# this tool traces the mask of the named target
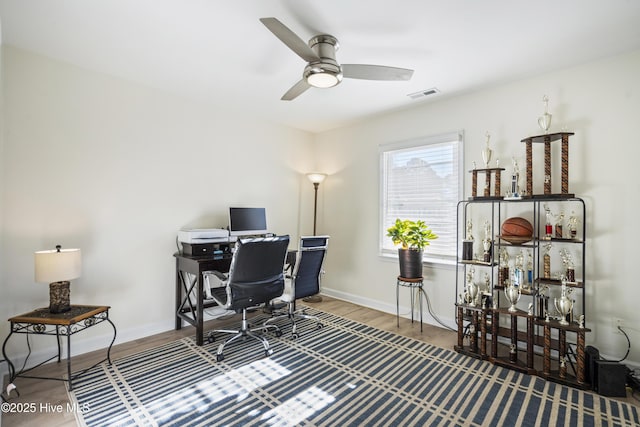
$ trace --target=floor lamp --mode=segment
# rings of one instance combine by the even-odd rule
[[[323,182],[326,177],[326,174],[320,173],[308,173],[307,178],[313,183],[314,189],[314,205],[313,228],[313,235],[316,235],[317,209],[317,196],[319,185]],[[313,295],[302,299],[304,300],[302,301],[314,303],[323,301],[321,295]]]
[[[309,180],[313,183],[314,187],[314,206],[313,229],[313,234],[315,237],[316,233],[317,209],[317,196],[319,185],[323,182],[326,177],[326,174],[320,173],[308,173],[307,176]]]

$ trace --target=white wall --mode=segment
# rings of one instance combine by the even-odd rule
[[[4,128],[3,120],[4,112],[4,96],[3,85],[0,83],[0,130]],[[4,140],[4,132],[0,131],[0,170],[4,170],[4,158],[3,154]],[[4,271],[4,252],[2,243],[3,239],[3,234],[0,234],[0,272]],[[0,314],[4,315],[6,311],[5,308],[5,298],[0,298]],[[0,174],[0,204],[3,199],[3,174]],[[0,51],[0,82],[2,82],[3,56],[2,48]],[[3,379],[6,371],[6,366],[3,362],[0,366],[0,375]],[[1,21],[0,24],[0,46],[2,46],[2,40]],[[0,207],[0,225],[2,222],[2,210]],[[2,411],[0,411],[0,425],[2,425]],[[0,280],[4,279],[0,276]],[[0,356],[0,360],[2,360],[2,356]]]
[[[318,135],[315,142],[321,169],[331,174],[323,185],[324,197],[320,215],[321,231],[332,235],[332,249],[326,268],[325,289],[328,293],[395,313],[395,281],[398,265],[378,257],[379,195],[378,144],[461,130],[465,131],[465,153],[466,197],[470,195],[470,170],[474,160],[480,164],[485,131],[492,133],[491,146],[508,169],[512,155],[524,159],[523,138],[541,133],[536,120],[543,113],[542,95],[547,94],[550,99],[550,112],[554,115],[551,131],[567,130],[576,133],[570,140],[570,191],[585,199],[587,210],[587,324],[593,331],[587,335],[587,341],[612,358],[624,357],[628,344],[622,335],[613,334],[612,317],[621,318],[633,344],[628,360],[640,363],[640,288],[637,284],[639,230],[636,221],[640,207],[640,194],[638,190],[640,149],[640,51],[630,54],[555,72],[463,95],[447,97],[406,110],[380,116],[349,127]],[[455,295],[455,276],[452,268],[427,268],[425,284],[435,313],[443,320],[453,324]],[[544,158],[540,155],[533,160],[541,163]],[[542,164],[534,164],[534,170],[541,170]],[[502,188],[508,184],[505,176]]]
[[[294,242],[299,234],[310,233],[313,189],[302,173],[315,169],[311,152],[311,134],[267,123],[221,106],[200,105],[146,87],[51,60],[19,49],[3,46],[5,117],[2,179],[2,275],[1,279],[3,308],[0,314],[0,337],[8,335],[8,317],[48,305],[48,285],[33,283],[33,251],[61,246],[82,248],[83,276],[71,283],[71,303],[111,305],[111,317],[118,327],[118,343],[173,328],[176,233],[182,226],[226,227],[229,205],[266,206],[270,231],[281,234],[290,233]],[[106,346],[109,328],[100,326],[74,337],[73,353]],[[23,337],[13,337],[9,349],[11,355],[27,352]],[[32,340],[37,352],[55,343],[44,339]]]

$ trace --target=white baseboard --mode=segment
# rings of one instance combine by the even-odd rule
[[[364,297],[347,293],[329,288],[323,287],[322,294],[338,299],[387,313],[396,315],[396,307],[395,305]],[[457,327],[454,318],[444,317],[439,316],[437,319],[429,312],[427,302],[423,300],[423,322],[438,327],[445,327],[456,330]],[[411,319],[411,311],[410,307],[400,305],[399,309],[400,317]],[[416,301],[416,306],[414,310],[414,320],[420,318],[419,307]],[[438,320],[442,321],[442,325]]]

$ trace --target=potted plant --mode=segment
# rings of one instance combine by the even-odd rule
[[[422,277],[422,260],[424,247],[429,245],[430,241],[439,237],[421,220],[402,220],[398,218],[393,226],[387,229],[387,236],[390,237],[395,245],[402,245],[398,248],[398,252],[400,267],[400,276],[406,278],[418,278]]]

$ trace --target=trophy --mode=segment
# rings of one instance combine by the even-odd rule
[[[480,291],[482,304],[482,308],[485,309],[492,305],[493,295],[491,287],[491,279],[488,273],[484,273],[484,289]]]
[[[551,278],[550,268],[551,269],[550,265],[551,265],[550,251],[552,246],[551,243],[547,243],[549,244],[544,245],[545,252],[543,256],[543,276],[546,280]]]
[[[512,156],[512,175],[510,191],[509,190],[506,194],[505,200],[518,200],[522,199],[522,194],[519,185],[519,177],[520,179],[519,171],[519,167],[516,159]]]
[[[563,211],[561,211],[559,215],[556,216],[557,220],[555,227],[555,237],[558,238],[563,238],[563,223],[565,215]]]
[[[549,128],[551,123],[552,115],[548,113],[548,103],[549,99],[547,95],[543,95],[543,101],[545,106],[545,110],[543,115],[538,118],[538,123],[539,125],[545,133],[546,134]]]
[[[524,273],[524,251],[522,250],[515,256],[514,267],[514,284],[518,286],[522,286],[525,290]]]
[[[482,241],[484,253],[483,254],[483,261],[488,263],[491,262],[491,248],[492,244],[491,237],[491,230],[489,220],[485,220],[485,237],[483,241]]]
[[[562,276],[561,295],[560,299],[554,297],[554,304],[556,309],[559,313],[561,317],[559,324],[566,326],[570,323],[565,319],[571,312],[573,308],[573,301],[569,297],[570,292],[567,288],[566,283],[564,276]]]
[[[509,285],[505,287],[504,292],[508,302],[511,304],[507,311],[512,312],[516,312],[517,310],[516,305],[520,299],[521,295],[521,291],[519,286],[515,286],[512,282]]]
[[[466,224],[466,239],[469,240],[474,240],[472,233],[472,221],[473,220],[469,219]]]
[[[566,249],[562,249],[560,252],[562,263],[565,269],[566,279],[567,282],[575,282],[575,271],[574,264],[571,253]]]
[[[509,255],[507,249],[503,246],[500,251],[499,258],[499,263],[500,267],[498,271],[498,286],[505,286],[508,280],[510,275],[509,262]]]
[[[469,219],[466,224],[466,237],[463,241],[462,259],[469,261],[473,259],[473,247],[474,239],[472,233],[472,221],[473,220]]]
[[[577,234],[577,228],[579,220],[576,216],[574,211],[572,211],[568,221],[568,226],[570,234],[571,239],[575,239]]]
[[[491,246],[491,241],[489,238],[485,238],[482,243],[484,252],[483,253],[483,261],[487,263],[491,262],[491,252],[490,254]]]
[[[475,307],[476,305],[476,300],[479,290],[479,286],[473,282],[473,267],[467,274],[467,281],[466,285],[469,298],[468,306]]]
[[[492,155],[492,151],[489,146],[490,135],[488,131],[487,131],[485,135],[486,135],[486,140],[485,147],[482,151],[482,158],[485,164],[485,168],[489,168],[489,163],[491,159]]]
[[[546,294],[549,289],[548,285],[544,285],[539,288],[537,297],[537,317],[540,319],[545,319],[546,316],[548,316],[548,304],[549,298]]]
[[[545,223],[545,239],[551,239],[553,231],[553,227],[552,223],[553,215],[547,204],[546,203],[542,206],[544,206],[546,220]]]

